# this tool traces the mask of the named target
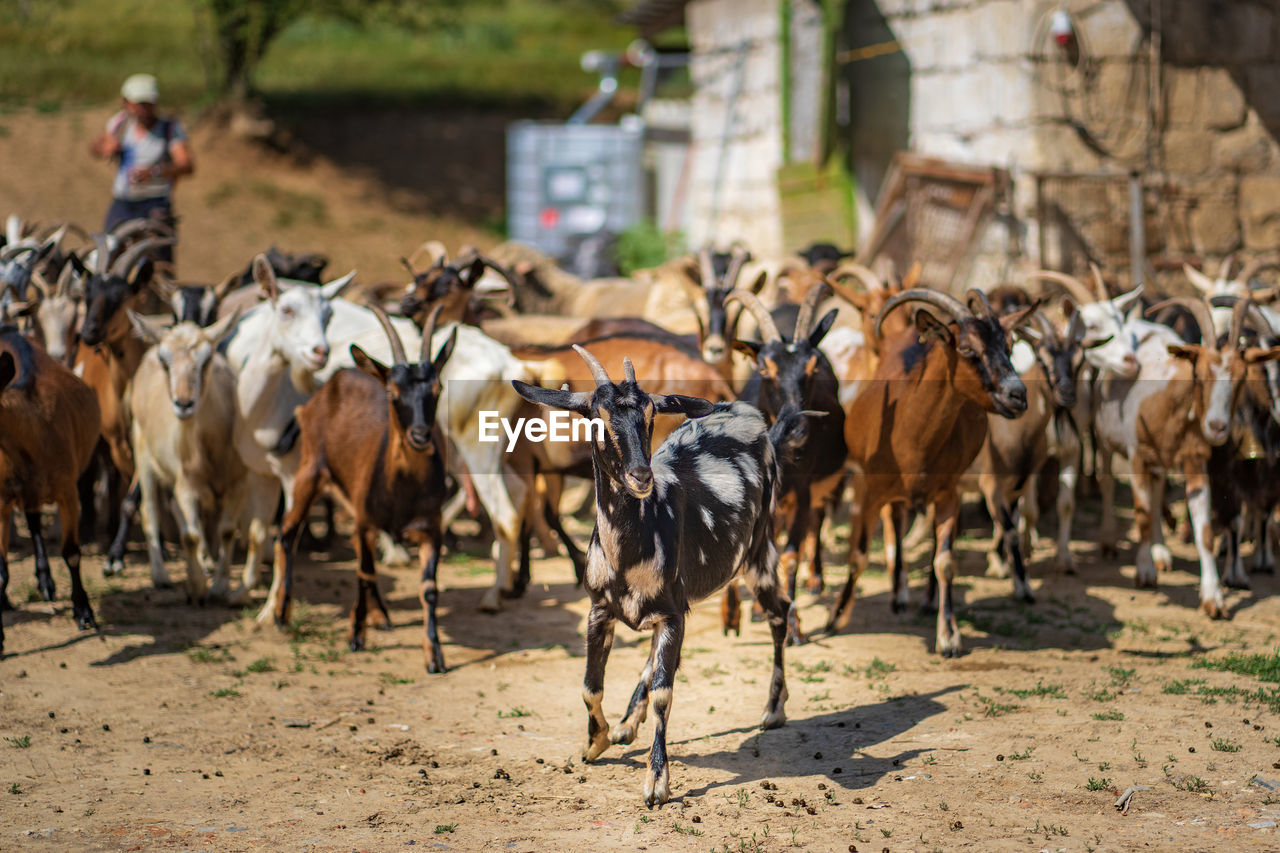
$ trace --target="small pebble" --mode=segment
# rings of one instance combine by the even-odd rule
[[[102,726],[102,730],[108,733],[111,729],[109,724],[104,723]]]
[[[819,783],[817,786],[818,790],[826,790],[827,786],[823,783]]]
[[[150,736],[144,736],[143,741],[144,744],[152,742]]]
[[[816,752],[813,756],[815,760],[820,760],[823,758],[823,754],[820,752]]]
[[[702,821],[701,817],[697,815],[694,815],[691,819],[693,823],[701,823]]]
[[[1206,729],[1214,727],[1210,721],[1205,721],[1204,725]]]
[[[1003,762],[1005,757],[1003,754],[998,754],[995,759],[999,762]]]
[[[839,767],[837,767],[833,769],[833,775],[839,775],[842,773],[842,769]]]
[[[1190,747],[1189,750],[1190,753],[1195,753],[1196,751],[1194,747]]]
[[[143,771],[143,775],[147,776],[151,775],[151,771],[150,768],[144,768]]]
[[[49,710],[48,715],[49,719],[54,719],[55,717],[55,712]]]
[[[491,749],[491,755],[493,756],[498,756],[498,752],[495,747],[494,749]]]

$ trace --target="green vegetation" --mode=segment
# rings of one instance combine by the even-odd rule
[[[1125,715],[1121,712],[1117,710],[1109,710],[1104,712],[1095,713],[1091,715],[1094,720],[1103,721],[1125,721]]]
[[[31,744],[31,738],[28,734],[16,737],[5,737],[4,740],[10,744],[13,748],[18,748],[22,749],[29,748]]]
[[[1191,665],[1194,668],[1221,671],[1250,676],[1262,681],[1280,683],[1280,651],[1267,654],[1250,654],[1232,653],[1222,658],[1194,660]]]
[[[1085,787],[1090,791],[1100,791],[1109,789],[1112,784],[1112,780],[1108,777],[1100,778],[1090,777]]]
[[[348,0],[328,0],[319,6],[337,7],[338,15],[305,14],[289,22],[270,43],[253,77],[256,90],[269,102],[292,102],[305,107],[340,101],[402,104],[537,105],[562,111],[577,105],[596,85],[596,76],[580,70],[579,56],[588,49],[623,49],[635,36],[635,30],[613,24],[616,3],[581,0],[491,0],[463,3],[355,3]],[[209,0],[63,0],[37,3],[0,2],[0,103],[27,105],[54,112],[63,104],[113,102],[123,78],[142,69],[157,72],[164,102],[171,106],[200,106],[213,92],[226,89]],[[278,1],[256,4],[261,8],[289,5]]]
[[[527,717],[532,715],[532,712],[518,706],[506,711],[500,709],[497,713],[499,718],[507,719]]]
[[[229,687],[227,688],[221,688],[209,693],[209,696],[213,698],[227,698],[238,697],[241,695],[235,687]]]
[[[1233,753],[1241,751],[1242,747],[1240,744],[1236,743],[1225,737],[1220,737],[1212,739],[1211,748],[1216,751]]]
[[[1031,697],[1061,699],[1067,698],[1063,685],[1057,684],[1045,684],[1039,680],[1034,688],[1016,689],[1009,689],[1007,692],[1021,699],[1025,699]]]

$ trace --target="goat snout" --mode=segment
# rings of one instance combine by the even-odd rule
[[[1221,418],[1212,418],[1207,421],[1207,438],[1217,443],[1221,440],[1225,440],[1229,425],[1227,421]]]
[[[307,353],[307,359],[317,369],[323,368],[327,363],[330,353],[328,345],[322,346],[313,346]]]
[[[412,426],[405,432],[409,443],[412,448],[420,451],[428,449],[431,443],[431,431],[428,427],[420,426]]]
[[[653,477],[651,469],[646,466],[632,466],[627,471],[625,477],[628,488],[636,497],[647,497],[653,490]]]
[[[173,398],[173,408],[176,415],[179,419],[185,419],[190,417],[195,412],[196,406],[196,400],[189,398]]]

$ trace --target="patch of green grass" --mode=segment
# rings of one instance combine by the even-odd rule
[[[1202,794],[1211,793],[1211,788],[1205,780],[1197,776],[1191,775],[1171,779],[1170,782],[1175,789],[1191,793]]]
[[[208,695],[213,698],[229,698],[238,697],[242,694],[234,687],[230,687],[226,688],[220,688],[214,691],[211,691]]]
[[[1114,666],[1110,666],[1106,668],[1111,678],[1111,682],[1113,686],[1123,688],[1128,686],[1136,680],[1136,669],[1132,668],[1125,668]]]
[[[1035,687],[1022,689],[1014,688],[1006,690],[1011,694],[1021,699],[1025,699],[1031,697],[1061,699],[1067,699],[1064,686],[1059,684],[1044,684],[1043,681],[1038,681]]]
[[[1251,654],[1231,653],[1222,658],[1208,659],[1197,659],[1191,663],[1192,668],[1220,671],[1249,676],[1262,681],[1280,683],[1280,652],[1273,652],[1269,654]]]
[[[499,710],[497,713],[500,718],[506,719],[527,717],[532,716],[532,712],[518,706],[516,706],[508,710]]]
[[[1033,751],[1033,747],[1028,746],[1021,752],[1014,752],[1009,755],[1010,760],[1020,761],[1023,760],[1028,760],[1031,756]]]
[[[247,665],[246,670],[251,673],[262,673],[275,671],[274,665],[271,659],[266,657],[262,657],[254,661]]]
[[[386,686],[392,686],[414,684],[414,679],[406,677],[402,677],[389,672],[382,672],[379,677],[381,683]]]
[[[977,694],[976,697],[977,702],[982,706],[984,716],[989,717],[998,717],[1023,707],[1015,704],[1005,704],[996,702],[994,699]]]
[[[9,743],[11,747],[21,749],[29,748],[31,744],[31,737],[28,735],[21,735],[23,736],[11,737],[4,737],[5,741]]]
[[[1214,751],[1233,753],[1241,751],[1242,745],[1238,744],[1225,737],[1217,737],[1212,740],[1211,747]]]
[[[1084,694],[1089,700],[1100,702],[1107,702],[1116,700],[1118,694],[1104,688],[1093,690],[1087,690]]]
[[[1085,787],[1090,791],[1100,791],[1112,788],[1112,780],[1108,777],[1100,778],[1090,777]]]
[[[457,829],[457,824],[440,824],[435,826],[434,833],[437,834],[445,834],[452,833]]]
[[[1103,712],[1095,713],[1091,715],[1092,719],[1099,721],[1124,721],[1125,717],[1124,713],[1113,709]]]
[[[702,836],[704,831],[695,827],[682,825],[678,820],[673,821],[673,828],[678,834],[694,836]]]
[[[882,660],[877,656],[863,670],[864,676],[869,679],[881,679],[896,671],[897,667],[896,664],[886,662]]]
[[[1170,695],[1194,695],[1206,704],[1215,704],[1220,700],[1233,704],[1239,702],[1249,705],[1257,705],[1265,708],[1273,713],[1280,713],[1280,687],[1261,687],[1252,690],[1234,685],[1223,687],[1210,686],[1202,679],[1171,680],[1162,687],[1163,692]]]
[[[10,785],[8,789],[8,793],[12,795],[18,795],[22,793],[22,789],[19,783],[14,782]]]
[[[217,663],[233,661],[234,657],[230,653],[228,649],[224,647],[209,647],[197,646],[187,650],[187,655],[193,662],[200,663]]]

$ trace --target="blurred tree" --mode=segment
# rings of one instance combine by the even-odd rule
[[[449,22],[461,4],[447,0],[193,0],[197,7],[207,10],[212,19],[218,67],[215,78],[211,82],[216,96],[243,99],[251,93],[256,69],[273,41],[294,21],[306,15],[336,17],[355,24],[379,20],[410,28],[424,28]]]

